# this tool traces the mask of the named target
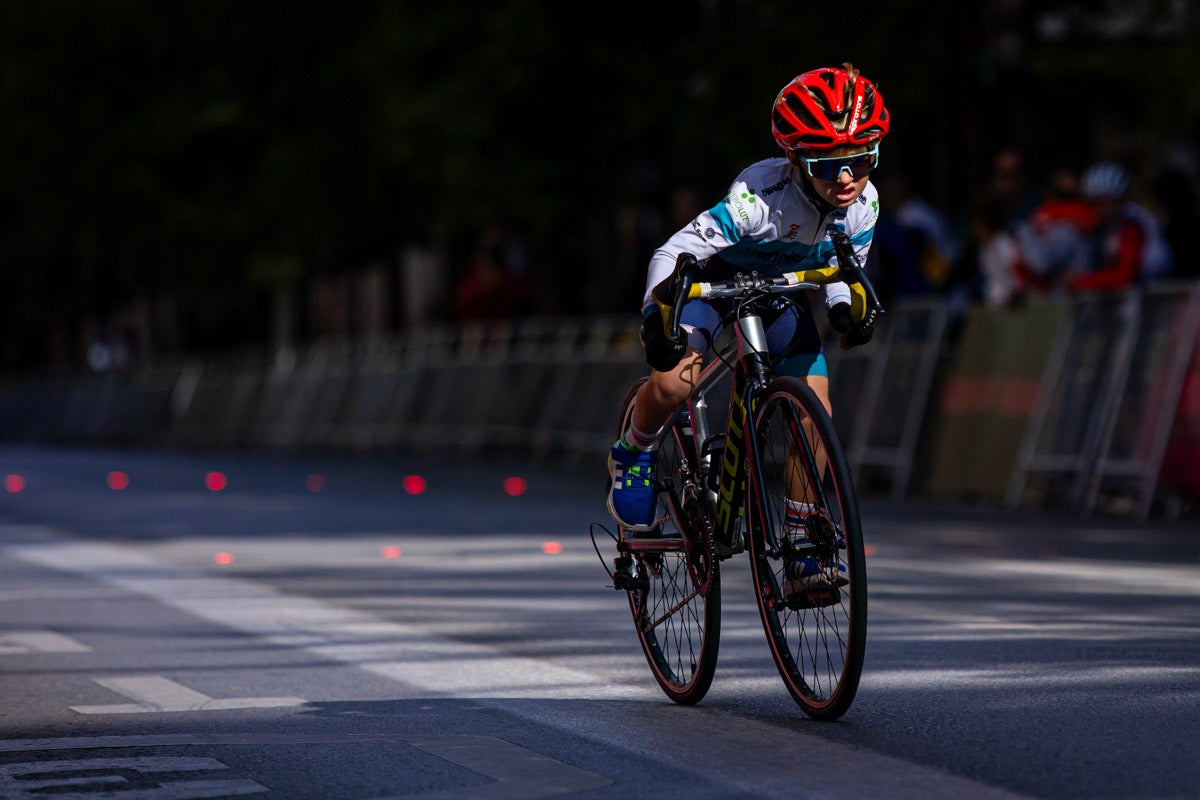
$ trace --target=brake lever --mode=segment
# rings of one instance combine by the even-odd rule
[[[847,283],[856,283],[862,285],[869,307],[880,316],[886,312],[878,296],[866,275],[850,242],[849,236],[843,232],[833,232],[831,238],[838,261],[840,272],[849,273]]]
[[[677,344],[684,338],[680,322],[683,306],[687,299],[694,281],[692,273],[697,267],[698,263],[696,258],[693,254],[684,252],[677,259],[674,273],[675,291],[671,312],[669,317],[667,334],[669,339],[672,343]]]

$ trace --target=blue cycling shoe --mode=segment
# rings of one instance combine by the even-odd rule
[[[613,447],[608,461],[611,479],[607,502],[608,510],[618,525],[634,532],[649,532],[655,527],[656,493],[654,482],[654,472],[656,453],[628,449],[619,441]]]
[[[819,555],[811,552],[816,548],[807,535],[808,513],[788,508],[784,524],[784,533],[798,557],[791,563],[780,589],[786,599],[800,602],[802,606],[826,605],[836,601],[838,595],[835,591],[849,583],[846,566],[837,556]]]

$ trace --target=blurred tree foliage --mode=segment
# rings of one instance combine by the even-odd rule
[[[339,3],[95,0],[6,0],[0,7],[0,272],[4,277],[0,364],[23,367],[70,355],[80,326],[136,299],[202,292],[225,298],[252,320],[238,336],[265,336],[261,307],[245,299],[375,261],[394,264],[400,247],[413,243],[442,248],[488,220],[501,219],[528,238],[549,310],[602,310],[570,289],[563,276],[579,270],[604,271],[614,210],[633,204],[663,207],[672,188],[686,186],[714,201],[743,164],[773,154],[766,110],[782,83],[804,68],[851,60],[880,85],[896,120],[883,165],[911,172],[920,191],[953,213],[985,181],[989,155],[1002,145],[1019,144],[1047,163],[1104,150],[1097,131],[1116,132],[1125,157],[1139,156],[1174,137],[1194,138],[1200,113],[1195,25],[1157,33],[1144,26],[1172,10],[1172,2],[1142,2],[1133,31],[1114,38],[1086,27],[1097,3],[994,1],[979,4],[898,0],[856,6],[764,0],[585,4],[530,0],[462,0],[453,3],[371,0]],[[1053,41],[1035,35],[1035,13],[1067,20],[1069,33]]]

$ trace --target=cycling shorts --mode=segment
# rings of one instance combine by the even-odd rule
[[[806,301],[794,302],[777,300],[764,315],[767,343],[776,375],[802,378],[811,375],[828,377],[828,369],[819,332],[810,307]],[[697,301],[688,302],[683,308],[681,322],[688,335],[688,345],[708,359],[717,353],[714,343],[723,343],[720,338],[726,327],[723,322],[731,308],[727,301]]]

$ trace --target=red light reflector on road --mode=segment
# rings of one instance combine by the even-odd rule
[[[227,478],[222,472],[213,471],[206,474],[205,481],[206,487],[211,491],[219,491],[224,490],[227,486]]]
[[[217,552],[214,557],[215,564],[224,566],[233,564],[235,560],[234,554],[227,552]]]
[[[108,472],[107,479],[107,485],[111,490],[119,491],[128,488],[130,481],[128,474],[122,471],[116,470]]]
[[[401,557],[401,548],[398,546],[385,546],[381,548],[381,554],[383,558],[390,559],[395,559]]]
[[[421,494],[426,490],[427,484],[426,479],[417,475],[409,475],[404,478],[403,483],[404,490],[410,494]]]
[[[313,493],[317,493],[322,491],[325,485],[325,480],[323,476],[318,474],[309,474],[306,479],[305,485],[307,490]]]
[[[25,480],[22,476],[15,474],[8,474],[4,480],[5,490],[11,493],[19,493],[25,488],[26,484]]]
[[[511,496],[518,496],[524,494],[527,488],[527,483],[523,478],[517,477],[509,477],[504,480],[503,486],[505,493]]]
[[[541,548],[543,553],[548,554],[558,554],[562,552],[562,544],[557,541],[547,541],[542,544]]]

